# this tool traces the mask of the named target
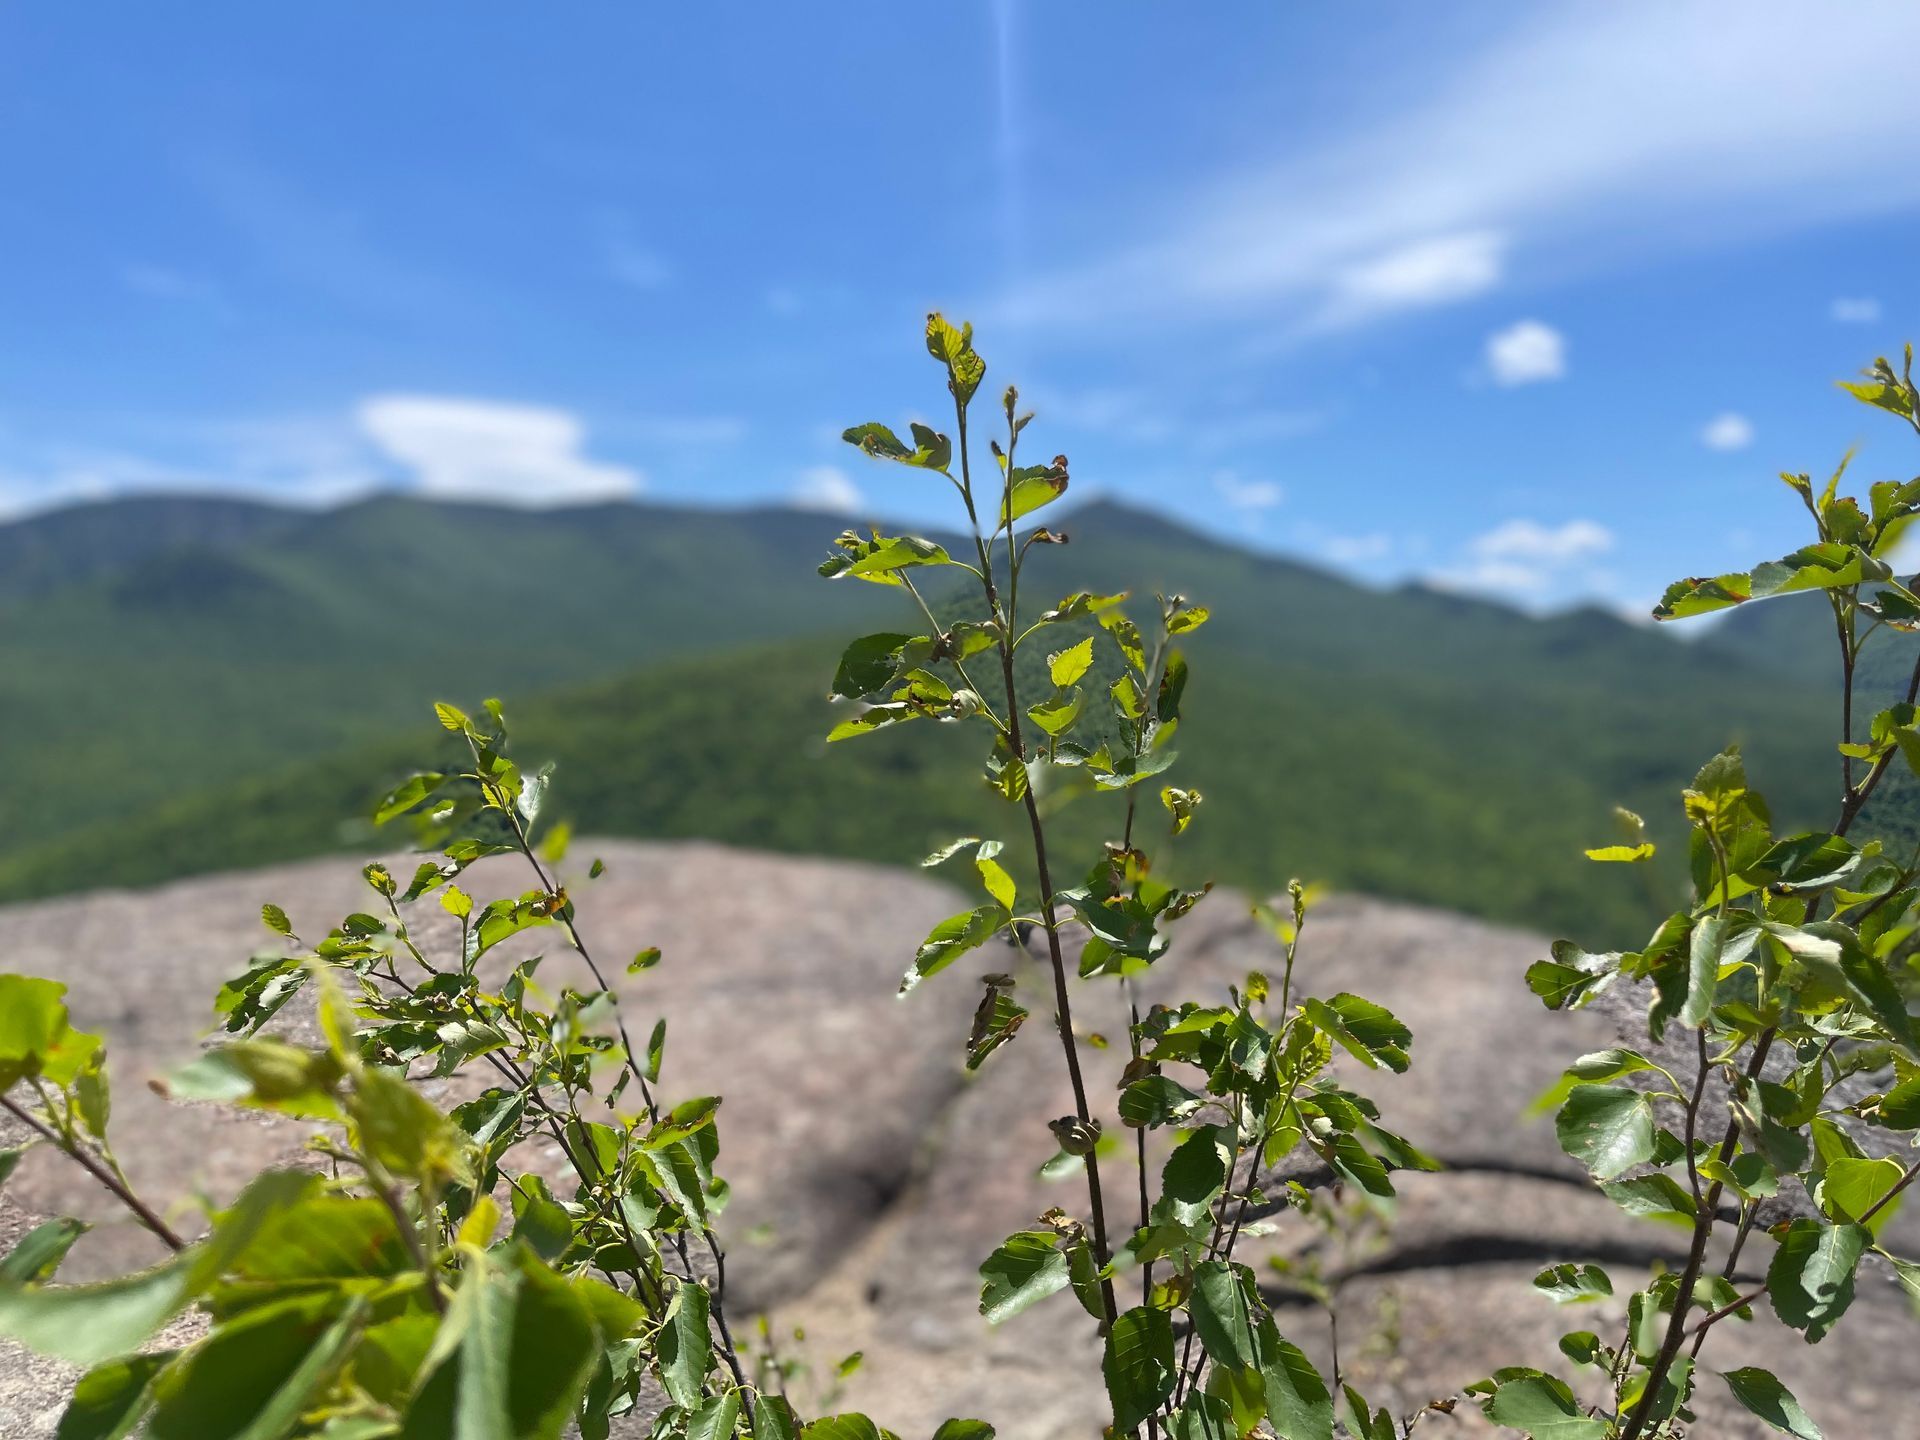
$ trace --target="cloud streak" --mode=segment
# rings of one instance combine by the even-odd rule
[[[1606,266],[1640,249],[1714,243],[1892,211],[1920,197],[1920,172],[1887,170],[1882,142],[1887,131],[1920,122],[1920,88],[1911,85],[1911,55],[1920,52],[1920,9],[1889,3],[1858,6],[1841,25],[1818,8],[1779,1],[1743,7],[1735,24],[1719,6],[1674,6],[1647,1],[1543,8],[1508,38],[1450,68],[1449,79],[1412,106],[1390,102],[1426,77],[1385,75],[1355,97],[1356,112],[1383,115],[1317,147],[1242,168],[1150,212],[1181,217],[1107,252],[1064,259],[1052,273],[1000,297],[996,319],[1044,329],[1228,320],[1255,312],[1264,332],[1290,340],[1489,293],[1523,263],[1547,270]]]

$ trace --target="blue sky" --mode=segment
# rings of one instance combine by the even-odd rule
[[[1076,483],[1381,581],[1416,575],[1544,608],[1588,597],[1640,608],[1674,575],[1742,566],[1797,542],[1796,510],[1775,472],[1826,467],[1856,441],[1867,477],[1915,471],[1912,449],[1829,384],[1920,331],[1920,172],[1906,150],[1920,123],[1920,8],[1873,4],[1078,5],[984,3],[576,7],[332,4],[0,8],[0,490],[0,512],[137,489],[237,490],[316,505],[385,485],[538,504],[614,494],[710,503],[792,499],[916,520],[941,514],[941,490],[838,444],[847,423],[936,415],[942,394],[917,332],[930,305],[976,321],[991,385],[1014,379],[1040,413],[1032,444],[1071,455]]]

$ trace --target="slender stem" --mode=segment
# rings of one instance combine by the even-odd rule
[[[1139,1227],[1144,1230],[1150,1223],[1151,1203],[1147,1164],[1147,1127],[1143,1125],[1135,1129],[1138,1181]],[[1132,978],[1123,974],[1121,978],[1122,991],[1129,1009],[1129,1036],[1131,1056],[1137,1061],[1141,1055],[1138,1031],[1141,1019]],[[1153,1262],[1149,1259],[1142,1267],[1142,1306],[1151,1305],[1153,1281]]]
[[[1695,1218],[1691,1245],[1675,1294],[1674,1306],[1665,1337],[1649,1373],[1640,1401],[1636,1404],[1621,1435],[1621,1440],[1636,1440],[1646,1426],[1674,1360],[1684,1340],[1694,1287],[1699,1277],[1716,1219],[1716,1210],[1722,1187],[1717,1181],[1702,1195],[1694,1151],[1697,1121],[1711,1067],[1706,1062],[1704,1029],[1700,1030],[1700,1062],[1685,1118],[1685,1138],[1689,1179],[1695,1201]],[[1720,1161],[1723,1166],[1729,1161],[1737,1138],[1737,1126],[1730,1125],[1727,1139],[1720,1148]]]
[[[187,1244],[160,1216],[135,1194],[126,1182],[78,1143],[68,1143],[30,1112],[9,1097],[0,1094],[0,1106],[43,1139],[70,1158],[126,1206],[139,1222],[175,1253],[183,1251]]]
[[[383,1175],[370,1171],[374,1190],[393,1218],[412,1259],[424,1277],[429,1300],[436,1312],[445,1315],[447,1304],[436,1266],[418,1228],[406,1210],[398,1187]]]
[[[1079,1122],[1090,1131],[1093,1123],[1073,1028],[1071,1004],[1044,827],[1030,783],[1024,787],[1024,804],[1030,827],[1043,926],[1054,983],[1056,1021]],[[1015,762],[1025,767],[1026,755],[1021,728],[1012,639],[1016,615],[1002,611],[988,551],[981,532],[971,484],[966,408],[955,394],[957,437],[962,469],[962,492],[982,566],[982,582],[989,609],[999,623],[998,647],[1007,707],[1005,738]],[[1104,1272],[1111,1258],[1097,1152],[1090,1147],[1084,1157],[1087,1180],[1092,1244],[1097,1265]],[[1101,1283],[1105,1331],[1110,1329],[1119,1312],[1111,1279],[1103,1273]]]

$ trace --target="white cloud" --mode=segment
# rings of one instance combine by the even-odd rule
[[[1831,302],[1830,315],[1835,322],[1849,324],[1877,324],[1881,317],[1881,306],[1877,299],[1870,297],[1838,297]]]
[[[357,408],[359,429],[386,457],[410,469],[421,492],[436,497],[454,497],[535,506],[630,497],[643,486],[643,476],[632,468],[593,460],[583,452],[585,428],[577,416],[560,409],[441,396],[390,395],[370,397]]]
[[[1486,362],[1496,383],[1508,387],[1559,379],[1566,374],[1566,343],[1562,333],[1537,320],[1523,320],[1489,337],[1486,343]]]
[[[1751,421],[1743,415],[1727,411],[1715,417],[1701,430],[1700,439],[1705,447],[1718,451],[1735,451],[1744,449],[1753,443],[1755,432]]]
[[[789,495],[790,503],[799,508],[838,514],[855,514],[864,506],[865,501],[857,485],[845,471],[835,466],[822,464],[810,467],[803,471]]]
[[[1590,519],[1574,519],[1557,526],[1546,526],[1529,519],[1514,519],[1503,523],[1469,541],[1463,563],[1434,573],[1428,579],[1443,588],[1494,593],[1537,600],[1553,590],[1577,586],[1590,590],[1605,590],[1613,577],[1592,563],[1614,547],[1614,532]]]
[[[1433,306],[1470,298],[1495,288],[1501,280],[1506,242],[1498,233],[1481,231],[1426,238],[1398,247],[1346,268],[1337,276],[1334,299],[1324,317],[1325,322],[1343,321],[1396,310]]]
[[[1284,502],[1286,489],[1276,481],[1243,478],[1233,471],[1222,471],[1214,476],[1214,486],[1228,507],[1244,512],[1258,512],[1275,508]]]
[[[1616,538],[1609,529],[1591,520],[1575,519],[1556,527],[1548,527],[1528,519],[1514,519],[1504,523],[1472,540],[1470,548],[1475,557],[1491,559],[1511,559],[1529,563],[1561,564],[1610,551]]]
[[[1156,189],[1106,253],[1062,253],[1029,284],[1002,298],[999,319],[1072,335],[1155,322],[1251,321],[1276,344],[1418,306],[1484,294],[1507,273],[1607,269],[1637,255],[1732,243],[1899,210],[1920,198],[1920,169],[1886,170],[1884,136],[1920,125],[1920,88],[1911,83],[1911,55],[1920,52],[1920,8],[1893,0],[1857,4],[1840,25],[1821,7],[1781,0],[1745,5],[1732,25],[1723,6],[1620,0],[1616,3],[1520,8],[1520,22],[1477,49],[1416,70],[1385,67],[1353,78],[1344,115],[1331,117],[1319,140],[1285,126],[1271,156],[1204,179],[1183,196]]]

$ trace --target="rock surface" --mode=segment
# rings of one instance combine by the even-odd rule
[[[1064,1296],[990,1331],[977,1314],[977,1265],[996,1242],[1052,1205],[1084,1212],[1083,1179],[1041,1180],[1035,1172],[1056,1148],[1044,1121],[1072,1109],[1041,965],[1010,949],[987,951],[896,1001],[900,971],[930,924],[970,902],[923,874],[686,845],[576,842],[575,857],[603,856],[607,875],[575,890],[586,936],[612,974],[640,947],[660,945],[665,962],[620,984],[631,1024],[670,1015],[666,1094],[724,1093],[722,1168],[733,1184],[728,1302],[738,1318],[769,1310],[778,1338],[804,1325],[804,1351],[824,1377],[852,1349],[867,1359],[844,1386],[800,1384],[803,1407],[865,1408],[912,1440],[950,1414],[980,1414],[1021,1440],[1098,1435],[1102,1413],[1091,1322]],[[1388,1122],[1449,1164],[1445,1174],[1405,1176],[1394,1222],[1366,1243],[1328,1249],[1293,1217],[1248,1248],[1253,1261],[1318,1245],[1340,1284],[1341,1369],[1378,1402],[1406,1411],[1508,1362],[1557,1368],[1556,1336],[1572,1328],[1618,1333],[1618,1305],[1556,1310],[1526,1283],[1542,1264],[1599,1259],[1624,1283],[1652,1262],[1678,1263],[1684,1232],[1622,1218],[1557,1150],[1550,1123],[1521,1114],[1571,1057],[1617,1041],[1607,1013],[1549,1016],[1520,983],[1542,940],[1434,911],[1341,897],[1314,911],[1301,951],[1296,993],[1361,992],[1391,1007],[1416,1030],[1410,1075],[1355,1071],[1347,1080],[1378,1101]],[[217,984],[266,942],[258,905],[272,899],[311,937],[365,900],[356,866],[328,861],[0,910],[0,967],[65,980],[76,1022],[107,1033],[115,1066],[115,1141],[138,1188],[171,1203],[199,1188],[223,1197],[258,1165],[297,1154],[304,1129],[164,1103],[138,1082],[192,1055]],[[1910,1426],[1916,1326],[1889,1278],[1863,1268],[1858,1301],[1837,1336],[1813,1352],[1769,1317],[1717,1329],[1705,1360],[1778,1369],[1833,1440],[1877,1440]],[[1237,898],[1217,893],[1178,926],[1174,951],[1145,984],[1143,1000],[1215,997],[1253,968],[1277,973],[1280,957]],[[107,1222],[84,1238],[63,1274],[69,1279],[152,1257],[150,1243],[50,1155],[34,1153],[0,1199],[0,1244],[37,1214],[76,1213]],[[52,1435],[67,1376],[58,1368],[0,1348],[0,1437]],[[1012,971],[1035,1018],[974,1077],[959,1063],[981,972]],[[1110,1101],[1124,1048],[1125,1002],[1112,985],[1079,987],[1078,1028],[1115,1037],[1113,1049],[1082,1048],[1097,1105]],[[1266,1271],[1283,1328],[1327,1367],[1328,1318]],[[1729,1405],[1717,1378],[1699,1385],[1700,1435],[1773,1434]],[[1103,1165],[1107,1203],[1122,1228],[1136,1214],[1137,1172],[1124,1154]],[[518,874],[493,861],[471,876],[476,894],[523,889]],[[1422,1425],[1422,1436],[1475,1433],[1478,1415],[1468,1406]],[[448,938],[415,919],[428,949]]]

